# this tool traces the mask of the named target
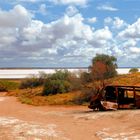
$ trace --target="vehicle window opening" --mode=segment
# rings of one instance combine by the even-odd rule
[[[115,88],[110,86],[108,86],[107,88],[106,86],[105,93],[105,99],[108,101],[116,100],[117,97],[115,92]]]

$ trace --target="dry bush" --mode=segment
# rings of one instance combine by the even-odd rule
[[[79,91],[75,91],[77,92],[72,92],[61,94],[51,95],[53,96],[48,96],[47,95],[46,100],[49,105],[74,105],[75,103],[75,99],[81,95],[81,92]]]
[[[19,99],[22,103],[33,105],[37,106],[48,105],[74,105],[75,103],[75,98],[80,96],[81,94],[81,92],[69,92],[71,93],[66,93],[53,95],[45,96],[34,96],[30,97],[24,96],[20,96]]]
[[[127,74],[121,75],[111,79],[107,80],[109,83],[117,85],[139,85],[140,87],[140,73],[133,73],[131,74]]]
[[[12,81],[6,80],[0,80],[0,91],[9,91],[14,90],[19,88],[19,82]]]

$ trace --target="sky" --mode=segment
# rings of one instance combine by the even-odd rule
[[[106,54],[114,56],[117,58],[117,63],[118,67],[140,67],[140,0],[0,0],[0,67],[87,67],[91,64],[91,60],[98,54]]]

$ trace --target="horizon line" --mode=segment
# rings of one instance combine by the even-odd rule
[[[0,67],[0,69],[88,69],[88,67]],[[126,68],[140,68],[140,67],[116,67],[119,68],[123,68],[121,69]]]

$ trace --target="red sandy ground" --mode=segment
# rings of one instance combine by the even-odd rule
[[[7,97],[1,94],[0,101],[0,140],[140,140],[140,110],[130,110],[120,111],[98,112],[94,112],[90,110],[85,106],[73,106],[69,107],[61,106],[43,106],[39,107],[22,104],[14,97]]]

